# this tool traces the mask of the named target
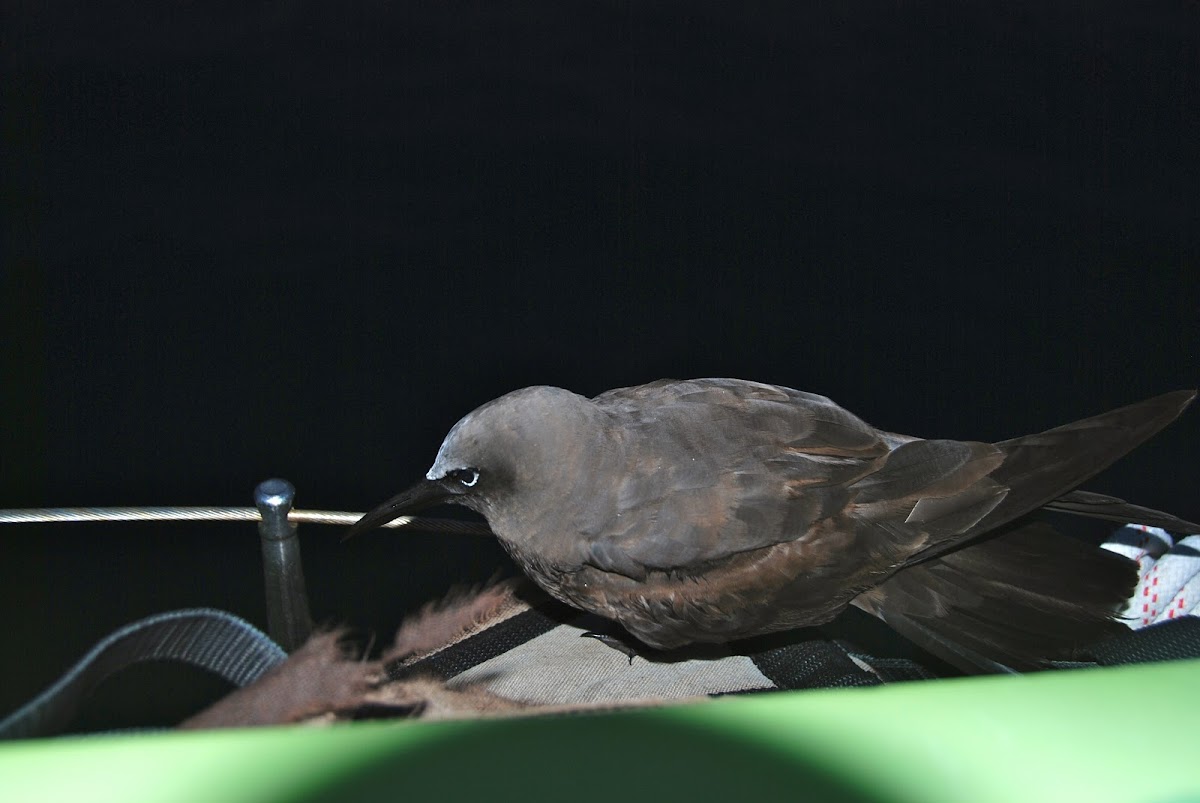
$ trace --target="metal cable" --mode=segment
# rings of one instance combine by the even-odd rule
[[[98,507],[11,509],[0,510],[0,524],[103,521],[260,521],[258,509],[249,507],[171,507]],[[381,526],[389,528],[401,527],[423,531],[475,535],[492,535],[484,523],[422,517],[402,516]],[[349,526],[362,517],[361,513],[336,511],[292,510],[287,517],[291,523],[311,523]]]

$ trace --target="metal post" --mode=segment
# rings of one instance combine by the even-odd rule
[[[295,500],[295,490],[291,483],[281,479],[270,479],[261,483],[255,490],[255,503],[261,515],[259,529],[263,559],[269,635],[287,652],[292,652],[306,641],[312,630],[296,526],[287,519]]]

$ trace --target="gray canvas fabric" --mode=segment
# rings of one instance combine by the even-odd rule
[[[463,672],[447,682],[452,689],[479,683],[492,692],[505,698],[543,704],[613,703],[649,699],[680,699],[717,693],[776,688],[746,656],[727,655],[660,663],[637,655],[631,662],[624,654],[594,639],[581,637],[598,621],[586,616],[574,623],[562,625],[513,649]]]

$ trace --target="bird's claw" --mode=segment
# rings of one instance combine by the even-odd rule
[[[581,633],[581,637],[592,638],[615,650],[627,656],[629,665],[632,665],[633,658],[638,655],[638,651],[633,647],[623,640],[610,634],[592,631]]]

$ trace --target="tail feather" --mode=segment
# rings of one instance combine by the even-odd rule
[[[855,603],[883,619],[889,625],[930,652],[968,672],[1026,671],[1045,667],[1048,661],[1071,660],[1078,649],[1122,632],[1116,615],[1133,591],[1137,578],[1136,564],[1120,556],[1063,535],[1042,522],[1017,524],[993,537],[902,570]]]

